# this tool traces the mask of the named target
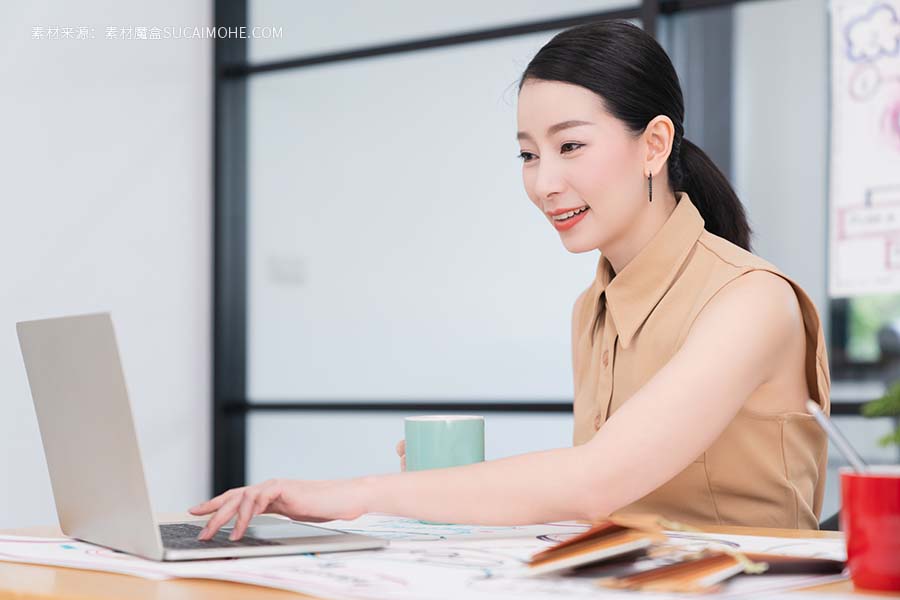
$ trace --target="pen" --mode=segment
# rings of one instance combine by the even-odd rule
[[[869,469],[864,461],[841,432],[837,428],[831,420],[826,416],[815,402],[811,400],[807,400],[806,404],[808,412],[813,415],[819,424],[856,472],[865,472]]]

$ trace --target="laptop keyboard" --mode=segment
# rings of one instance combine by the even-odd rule
[[[160,530],[163,546],[170,549],[196,549],[262,546],[279,545],[278,542],[245,536],[236,541],[228,540],[229,531],[218,530],[211,540],[202,541],[197,539],[202,527],[186,523],[160,524]]]

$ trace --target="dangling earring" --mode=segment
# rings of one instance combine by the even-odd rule
[[[648,182],[649,198],[649,202],[652,202],[652,171],[648,176]]]

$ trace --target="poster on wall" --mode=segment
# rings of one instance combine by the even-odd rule
[[[900,0],[831,0],[831,121],[829,205],[830,209],[830,253],[829,292],[834,298],[873,294],[900,293]]]

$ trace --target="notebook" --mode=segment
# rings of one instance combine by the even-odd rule
[[[714,591],[721,582],[741,573],[754,574],[812,574],[841,573],[845,563],[837,560],[709,549],[698,551],[687,551],[667,543],[666,529],[682,529],[687,527],[652,515],[629,515],[607,519],[584,532],[533,555],[527,564],[526,574],[535,576],[577,570],[576,575],[599,576],[598,585],[609,588],[647,591],[696,593]]]
[[[653,524],[652,520],[639,517],[626,518],[624,517],[607,520],[593,526],[584,532],[533,555],[528,563],[526,574],[534,576],[563,571],[579,566],[616,558],[636,557],[641,555],[655,543],[663,542],[667,539],[660,526]]]

